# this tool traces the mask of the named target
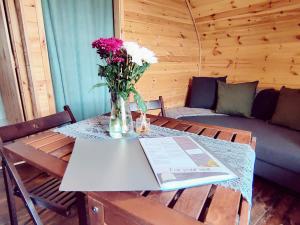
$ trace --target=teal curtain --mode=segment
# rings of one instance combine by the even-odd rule
[[[113,30],[113,5],[112,0],[42,0],[42,4],[48,49],[52,79],[54,88],[57,111],[61,111],[65,104],[69,104],[77,120],[81,120],[87,118],[110,111],[109,93],[106,87],[91,90],[92,86],[102,80],[97,76],[99,60],[95,50],[91,46],[92,41],[100,37],[110,37],[114,35]]]
[[[2,98],[0,94],[0,126],[1,126],[5,124],[6,124],[6,117],[4,107],[2,100]]]

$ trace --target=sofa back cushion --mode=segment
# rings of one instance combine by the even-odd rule
[[[276,107],[275,112],[271,120],[271,123],[288,127],[300,131],[300,89],[292,89],[284,87],[282,87],[280,91],[278,102]]]
[[[252,82],[233,84],[227,84],[218,80],[218,97],[216,111],[218,113],[241,116],[250,117],[251,113],[252,106],[256,91],[257,86],[259,81]]]
[[[190,97],[188,106],[192,108],[198,108],[215,109],[217,97],[217,80],[221,81],[226,82],[226,76],[224,77],[193,77],[192,81]]]
[[[278,91],[274,89],[263,89],[265,90],[261,90],[256,96],[253,103],[252,112],[252,116],[258,119],[265,120],[270,120],[272,117],[274,113],[277,103],[279,95],[279,91]]]

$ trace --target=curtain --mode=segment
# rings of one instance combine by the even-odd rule
[[[92,86],[102,80],[97,76],[98,70],[99,59],[95,49],[92,49],[91,44],[93,40],[102,37],[110,37],[114,35],[113,30],[113,5],[112,0],[42,0],[42,4],[49,57],[57,111],[61,111],[64,105],[68,104],[71,108],[77,120],[80,120],[110,111],[109,93],[106,87],[103,87],[91,90]]]
[[[2,100],[1,94],[0,96],[0,126],[5,125],[6,123],[6,117],[4,107]]]

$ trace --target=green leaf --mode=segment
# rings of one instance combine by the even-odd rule
[[[141,96],[136,90],[133,86],[131,89],[131,91],[134,95],[134,99],[137,104],[139,109],[143,112],[146,113],[147,111],[147,107]]]
[[[96,88],[106,86],[108,85],[105,83],[98,83],[94,85],[93,85],[91,89],[89,90],[91,91]]]

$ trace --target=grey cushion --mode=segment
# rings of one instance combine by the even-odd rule
[[[251,112],[252,106],[256,91],[256,88],[258,84],[258,81],[254,82],[240,83],[228,84],[221,81],[217,81],[218,85],[218,96],[216,110],[217,113],[249,117],[251,116]]]
[[[227,127],[251,131],[257,139],[256,153],[256,157],[261,160],[265,161],[269,163],[295,172],[300,174],[300,132],[290,129],[270,124],[262,120],[245,118],[240,117],[226,116],[198,116],[194,117],[184,117],[180,119],[186,120]]]

